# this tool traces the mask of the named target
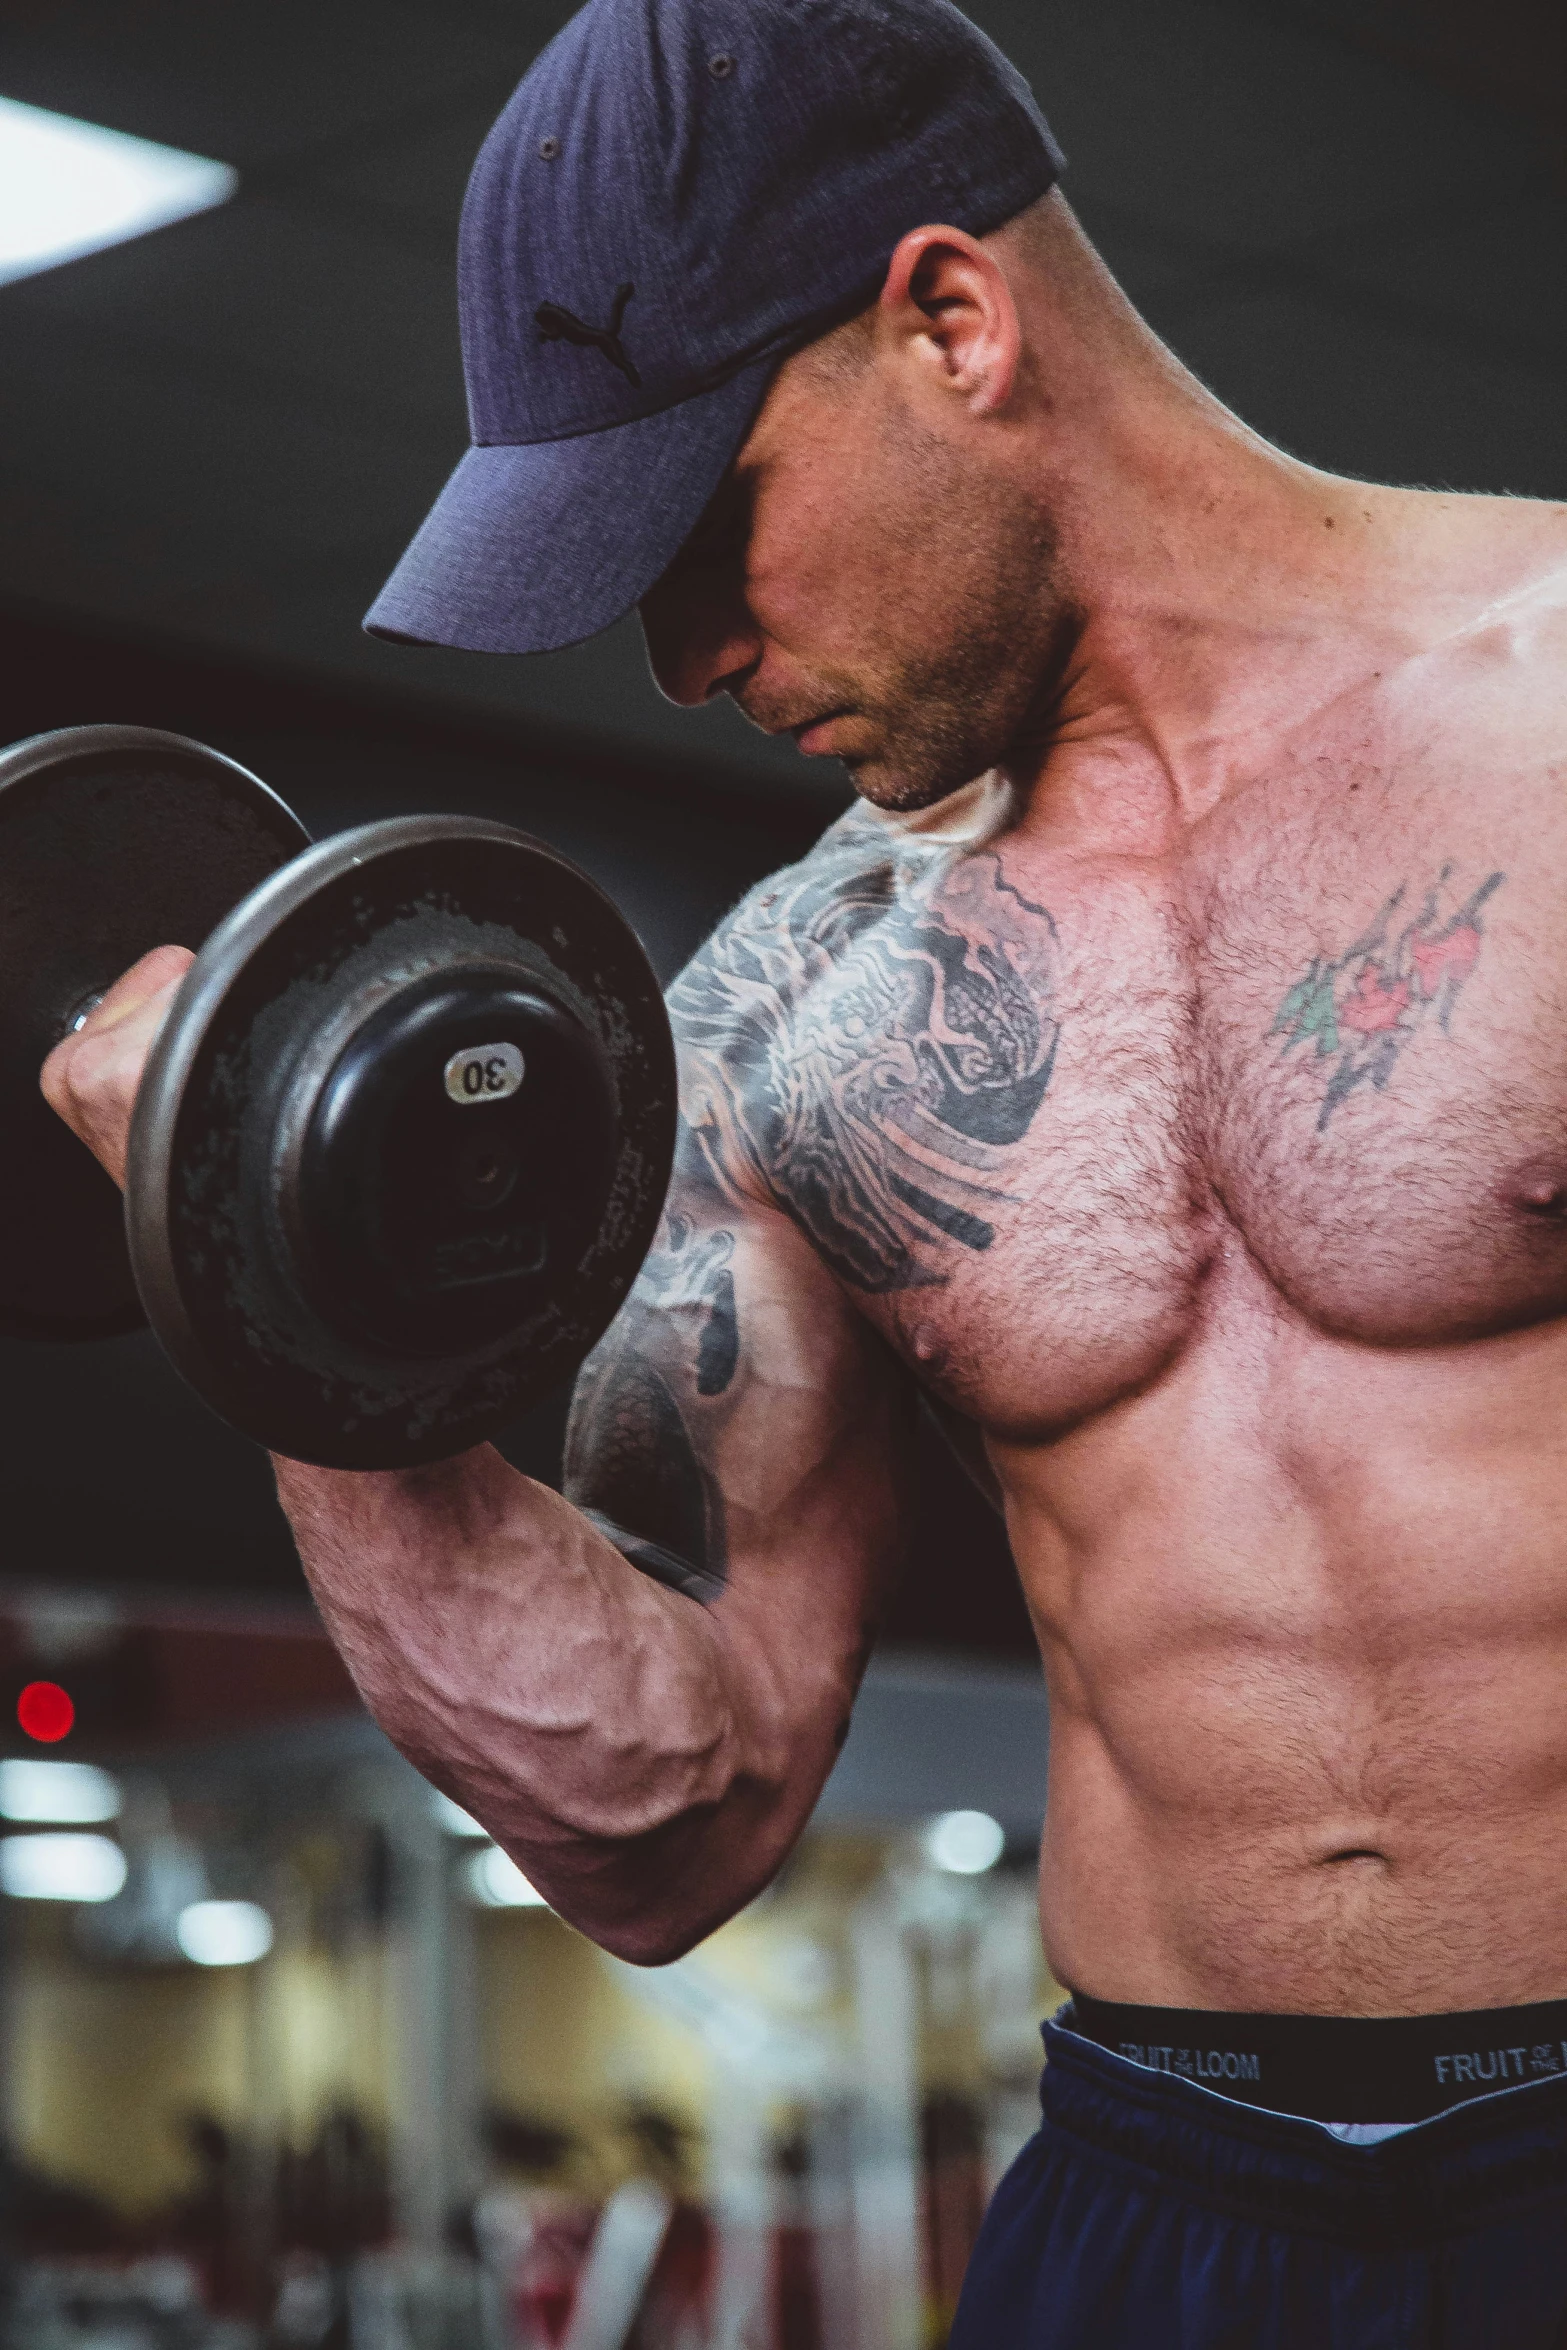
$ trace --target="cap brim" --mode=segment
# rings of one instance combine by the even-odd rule
[[[778,362],[776,356],[756,363],[720,386],[650,416],[591,434],[529,445],[475,446],[463,457],[363,623],[369,634],[394,641],[505,653],[547,652],[591,638],[624,616],[659,578],[691,531],[750,429]]]

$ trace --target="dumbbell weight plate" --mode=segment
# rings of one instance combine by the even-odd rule
[[[496,822],[440,816],[377,823],[323,842],[252,895],[211,937],[186,979],[146,1069],[130,1140],[129,1231],[135,1275],[155,1331],[190,1382],[238,1429],[286,1456],[342,1468],[409,1467],[477,1444],[569,1376],[617,1311],[650,1243],[670,1173],[676,1104],[673,1048],[657,980],[633,932],[595,884],[544,846]]]
[[[121,1198],[115,1184],[43,1101],[38,1084],[40,1064],[77,1018],[126,968],[159,943],[199,946],[238,900],[309,844],[309,835],[267,786],[223,755],[175,734],[128,726],[93,725],[32,737],[0,753],[0,1246],[0,1328],[6,1335],[59,1340],[93,1338],[133,1329],[144,1321],[127,1254]]]

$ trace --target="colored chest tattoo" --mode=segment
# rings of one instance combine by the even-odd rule
[[[1362,1085],[1385,1091],[1404,1052],[1420,1033],[1434,1025],[1447,1033],[1455,1004],[1480,958],[1485,932],[1482,911],[1506,877],[1494,871],[1464,896],[1454,884],[1452,865],[1445,865],[1413,914],[1407,882],[1394,892],[1359,936],[1338,957],[1316,956],[1285,993],[1267,1034],[1280,1040],[1281,1059],[1303,1050],[1322,1066],[1323,1087],[1316,1125],[1323,1132],[1341,1103]]]

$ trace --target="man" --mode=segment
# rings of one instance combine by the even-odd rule
[[[638,601],[657,682],[691,707],[720,696],[851,770],[861,801],[801,864],[752,892],[673,988],[685,1121],[667,1217],[635,1296],[582,1374],[562,1499],[482,1451],[430,1471],[354,1477],[278,1462],[278,1484],[325,1616],[379,1721],[422,1769],[480,1816],[570,1920],[630,1959],[668,1960],[758,1892],[801,1832],[839,1744],[902,1537],[915,1400],[926,1396],[1004,1509],[1049,1676],[1054,1731],[1041,1886],[1045,1950],[1075,2002],[1047,2032],[1046,2125],[1005,2182],[974,2258],[955,2339],[968,2346],[1547,2344],[1567,2329],[1567,1479],[1567,1108],[1558,935],[1567,843],[1567,509],[1334,480],[1269,448],[1195,383],[1127,305],[1054,188],[1059,158],[1017,77],[940,0],[592,0],[524,82],[477,165],[463,225],[463,318],[476,441],[370,622],[401,637],[524,650],[592,632]],[[49,1095],[117,1172],[137,1072],[183,958],[143,964],[48,1067]]]

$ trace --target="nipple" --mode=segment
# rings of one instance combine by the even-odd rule
[[[1558,1160],[1533,1162],[1518,1170],[1506,1187],[1510,1204],[1535,1218],[1559,1220],[1567,1218],[1567,1169]]]

